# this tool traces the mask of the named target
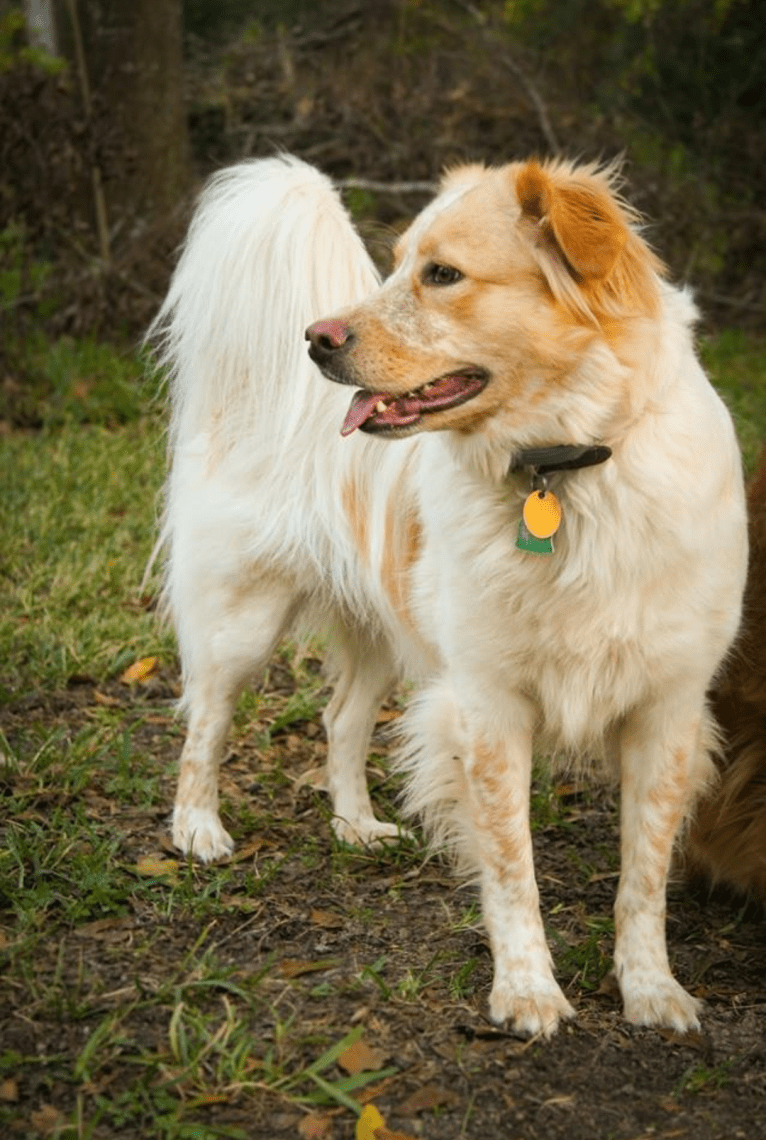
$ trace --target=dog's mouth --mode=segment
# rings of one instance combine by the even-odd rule
[[[416,426],[424,415],[456,407],[476,397],[488,383],[489,375],[486,370],[478,368],[468,368],[448,374],[428,382],[419,388],[398,396],[393,396],[362,389],[356,390],[340,433],[346,437],[358,428],[369,433],[401,432]]]

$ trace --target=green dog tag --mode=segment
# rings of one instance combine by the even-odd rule
[[[551,554],[554,550],[552,537],[539,538],[531,534],[523,518],[520,520],[518,536],[516,542],[516,547],[521,550],[539,554]]]

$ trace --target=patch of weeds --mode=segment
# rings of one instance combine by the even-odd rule
[[[451,1000],[458,1002],[466,1000],[474,994],[476,988],[472,980],[473,975],[480,964],[480,959],[473,957],[465,961],[454,975],[449,980],[448,989]]]
[[[560,825],[564,817],[561,801],[552,777],[550,766],[544,762],[536,762],[534,766],[530,808],[530,818],[532,831],[540,831],[550,827],[555,827]]]
[[[733,1057],[714,1067],[710,1067],[699,1061],[685,1070],[673,1091],[673,1096],[677,1098],[683,1094],[696,1095],[714,1093],[727,1085],[731,1079],[731,1069],[734,1063]]]
[[[144,808],[152,807],[161,802],[163,795],[159,773],[151,758],[145,751],[134,746],[132,733],[136,725],[130,729],[124,728],[117,737],[110,742],[108,750],[112,758],[111,774],[104,783],[104,791],[118,802]]]
[[[358,976],[359,980],[363,983],[369,981],[375,986],[386,1001],[390,1000],[393,993],[393,989],[384,978],[383,974],[386,964],[386,957],[383,955],[370,965],[363,967]]]
[[[397,984],[396,989],[397,996],[406,1001],[414,1001],[420,997],[424,989],[433,984],[438,978],[436,967],[444,962],[445,954],[440,951],[433,955],[421,969],[408,969],[405,974]]]
[[[129,901],[136,891],[115,860],[115,854],[122,841],[120,837],[102,837],[87,818],[81,806],[77,805],[72,809],[54,808],[45,820],[37,819],[10,820],[5,827],[4,848],[0,852],[0,897],[3,907],[15,912],[21,932],[41,929],[53,911],[58,920],[72,926],[96,919],[127,913]]]
[[[587,935],[573,944],[568,943],[558,932],[550,927],[547,932],[555,944],[554,956],[558,975],[565,979],[572,986],[591,991],[596,990],[612,967],[612,958],[604,948],[607,941],[611,944],[614,932],[614,922],[611,918],[589,917],[584,920]]]
[[[381,1081],[395,1074],[398,1070],[393,1067],[375,1071],[358,1072],[331,1080],[324,1075],[346,1051],[352,1048],[362,1037],[364,1030],[363,1026],[358,1026],[332,1045],[315,1061],[303,1069],[291,1075],[269,1082],[270,1087],[298,1103],[329,1107],[343,1106],[358,1116],[361,1111],[360,1101],[352,1095],[371,1083]],[[312,1085],[316,1087],[308,1092],[301,1090]]]
[[[474,930],[482,926],[482,921],[480,907],[478,901],[473,901],[463,911],[459,918],[452,926],[452,930],[456,931],[467,930]]]

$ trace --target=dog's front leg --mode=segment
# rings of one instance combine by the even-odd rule
[[[689,712],[689,705],[679,698],[674,708],[669,701],[634,713],[623,730],[621,744],[621,838],[622,868],[615,910],[616,928],[615,967],[623,998],[626,1018],[634,1024],[670,1027],[682,1032],[698,1026],[699,1005],[672,976],[668,959],[665,934],[666,888],[674,840],[694,795],[707,777],[710,761],[701,741],[702,701],[696,711]]]
[[[480,866],[483,915],[489,934],[494,964],[494,980],[489,1002],[491,1017],[497,1022],[509,1021],[518,1033],[552,1035],[561,1020],[575,1014],[555,980],[539,908],[539,895],[535,879],[529,818],[533,711],[525,702],[519,701],[517,724],[493,745],[478,737],[464,762],[472,850]]]

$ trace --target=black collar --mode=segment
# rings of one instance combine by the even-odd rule
[[[610,447],[603,445],[555,445],[546,447],[523,449],[516,453],[509,468],[509,474],[527,470],[536,475],[545,475],[559,471],[576,469],[604,463],[613,454]]]

